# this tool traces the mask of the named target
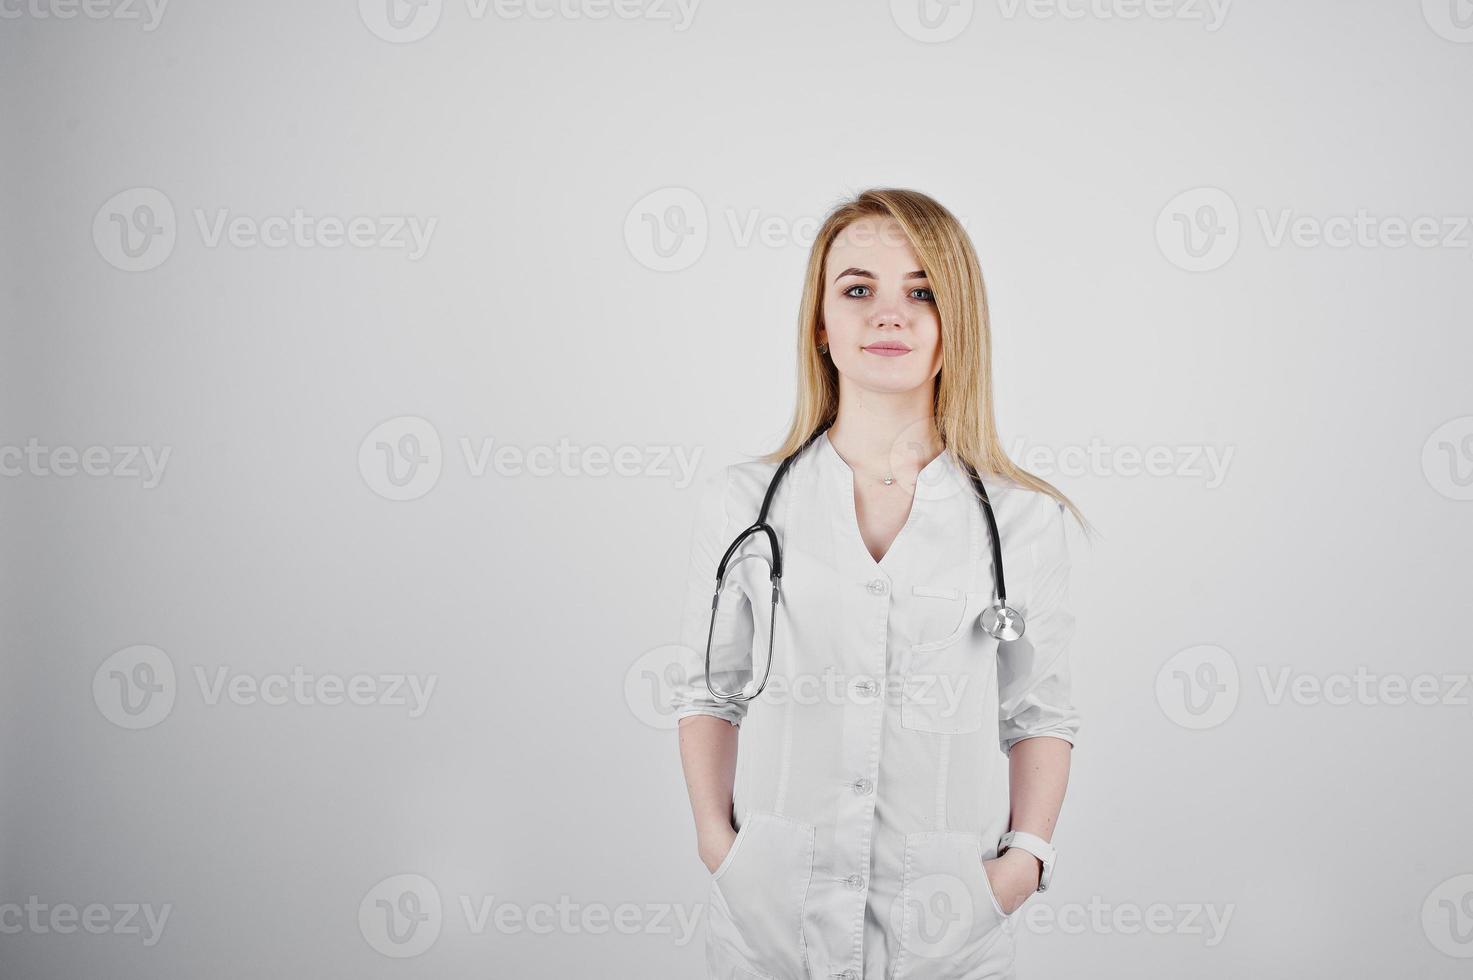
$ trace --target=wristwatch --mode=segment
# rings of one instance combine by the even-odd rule
[[[998,848],[999,855],[1010,847],[1014,847],[1032,854],[1041,862],[1042,868],[1037,891],[1042,892],[1048,888],[1057,854],[1056,849],[1047,841],[1035,835],[1018,831],[1009,831],[1000,838]]]

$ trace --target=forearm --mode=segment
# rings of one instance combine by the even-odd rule
[[[1046,840],[1051,840],[1064,799],[1068,780],[1072,744],[1063,738],[1040,736],[1015,742],[1009,754],[1009,775],[1011,804],[1010,829],[1033,834]]]
[[[1072,750],[1071,743],[1064,739],[1050,736],[1024,738],[1014,743],[1009,754],[1009,771],[1011,806],[1010,829],[1051,840],[1065,794]],[[1043,864],[1032,854],[1020,848],[1009,848],[990,862],[997,873],[991,880],[998,899],[1008,913],[1015,910],[1037,889]]]
[[[692,811],[698,835],[717,829],[730,829],[732,822],[733,792],[738,743],[738,728],[723,719],[709,715],[695,714],[683,718],[678,722],[681,759]]]

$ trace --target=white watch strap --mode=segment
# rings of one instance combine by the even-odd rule
[[[1009,831],[1003,835],[999,842],[999,852],[1013,846],[1035,856],[1043,864],[1038,888],[1040,892],[1046,890],[1050,882],[1057,854],[1056,849],[1046,840],[1030,833],[1017,831]]]

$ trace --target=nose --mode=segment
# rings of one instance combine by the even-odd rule
[[[872,325],[878,329],[902,328],[907,322],[906,313],[903,305],[897,297],[887,295],[877,302],[872,312]]]

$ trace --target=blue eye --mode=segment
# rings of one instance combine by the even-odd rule
[[[843,290],[842,295],[851,298],[865,298],[869,295],[870,287],[863,284],[855,284]],[[925,287],[917,287],[911,291],[911,296],[925,302],[934,302],[934,296],[931,290]],[[865,295],[856,295],[855,290],[862,290],[866,291]],[[917,296],[918,293],[923,295]]]

